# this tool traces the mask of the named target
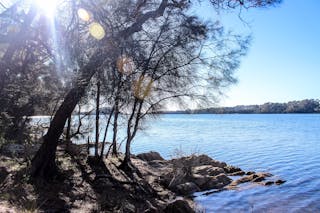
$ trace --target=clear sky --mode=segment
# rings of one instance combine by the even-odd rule
[[[320,99],[320,0],[284,0],[282,4],[274,8],[264,9],[252,9],[248,11],[243,10],[241,14],[242,18],[248,22],[250,26],[243,23],[238,17],[238,13],[221,14],[217,15],[210,7],[204,6],[197,10],[202,17],[218,19],[234,32],[248,32],[252,34],[253,39],[247,55],[242,61],[239,70],[235,71],[239,82],[231,87],[226,93],[226,97],[222,98],[220,105],[225,106],[230,106],[244,104],[261,104],[267,102],[284,102],[309,98]]]

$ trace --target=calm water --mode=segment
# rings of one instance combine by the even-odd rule
[[[175,148],[181,148],[187,153],[204,153],[214,158],[240,167],[244,170],[267,171],[287,181],[286,183],[280,186],[266,186],[254,185],[250,187],[243,187],[239,190],[225,191],[207,196],[199,196],[194,199],[208,212],[320,212],[320,126],[320,115],[312,114],[285,114],[283,115],[163,115],[159,120],[151,121],[152,125],[142,133],[138,135],[133,145],[133,152],[137,153],[152,150],[158,151],[164,158],[170,158]]]

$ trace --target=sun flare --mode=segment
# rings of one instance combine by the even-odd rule
[[[34,0],[37,6],[46,16],[51,18],[55,16],[56,9],[57,5],[57,1],[59,0]]]
[[[103,27],[99,23],[95,22],[91,23],[89,27],[89,31],[92,37],[93,36],[95,39],[100,40],[105,37],[105,31]]]
[[[90,20],[90,14],[85,9],[81,8],[79,8],[77,12],[80,19],[87,22],[88,21]]]

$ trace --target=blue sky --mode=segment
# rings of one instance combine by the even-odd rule
[[[210,7],[203,6],[198,10],[199,14],[207,19],[219,20],[229,29],[238,32],[251,33],[253,38],[248,54],[242,61],[240,68],[236,73],[239,82],[226,91],[226,97],[222,98],[220,105],[225,106],[229,106],[243,104],[261,104],[267,102],[284,102],[309,98],[320,99],[320,0],[285,0],[282,4],[276,7],[267,9],[252,9],[248,11],[243,10],[241,16],[249,25],[244,24],[238,17],[238,11],[235,13],[216,14]]]

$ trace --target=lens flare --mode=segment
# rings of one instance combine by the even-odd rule
[[[119,72],[125,75],[129,75],[130,74],[134,71],[135,67],[135,64],[132,58],[130,57],[124,56],[122,56],[118,58],[117,63],[117,68]]]
[[[143,100],[151,94],[151,91],[153,83],[153,79],[152,79],[149,77],[141,75],[138,80],[134,81],[133,88],[134,96],[139,99],[142,100]]]
[[[86,21],[86,22],[90,20],[90,14],[85,9],[81,8],[79,8],[77,12],[78,15],[81,20]]]
[[[91,37],[92,35],[95,39],[100,40],[105,37],[105,31],[103,27],[101,26],[102,25],[96,22],[92,22],[94,23],[90,24],[89,29],[89,33],[90,31]]]
[[[45,15],[50,18],[53,18],[55,15],[57,5],[57,1],[59,0],[34,0],[38,8],[43,11],[44,15]]]

